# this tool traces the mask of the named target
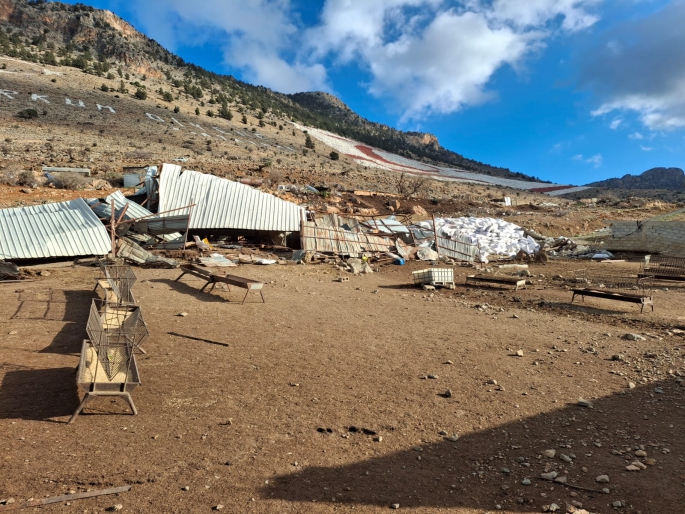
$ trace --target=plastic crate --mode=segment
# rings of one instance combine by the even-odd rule
[[[454,270],[450,268],[431,268],[412,272],[414,284],[454,283]]]

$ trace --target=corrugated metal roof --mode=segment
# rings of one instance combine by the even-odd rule
[[[75,256],[106,255],[111,249],[111,241],[106,229],[84,200],[80,198],[71,201],[18,208],[0,209],[0,259],[30,259]]]
[[[364,253],[383,253],[395,250],[396,244],[388,238],[353,232],[339,228],[329,227],[318,227],[312,222],[304,222],[304,231],[301,235],[305,250],[344,255],[359,256]]]
[[[136,203],[128,199],[118,190],[103,199],[86,199],[86,201],[92,208],[95,213],[102,218],[110,219],[111,213],[111,203],[114,202],[115,207],[115,211],[117,218],[121,215],[122,209],[128,204],[129,206],[125,214],[124,218],[128,220],[152,215],[153,213]]]
[[[111,203],[114,202],[115,210],[115,214],[117,218],[121,215],[123,208],[128,204],[128,208],[125,213],[124,218],[126,220],[148,217],[146,221],[151,222],[157,218],[153,218],[153,213],[149,211],[140,205],[126,198],[121,191],[118,190],[103,199],[87,199],[86,202],[99,217],[109,220],[111,216]],[[160,237],[166,241],[175,241],[183,237],[183,233],[177,232],[169,234],[168,231]],[[185,231],[187,223],[183,223],[181,230]]]
[[[296,204],[282,200],[272,195],[257,190],[249,186],[218,177],[189,170],[182,171],[179,165],[164,164],[159,179],[159,213],[196,203],[191,216],[190,229],[237,229],[261,231],[296,232],[300,231],[300,213],[302,209]]]

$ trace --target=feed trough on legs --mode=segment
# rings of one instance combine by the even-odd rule
[[[80,362],[77,374],[78,387],[87,392],[85,396],[70,420],[72,423],[87,403],[97,396],[119,396],[129,403],[133,414],[138,414],[129,392],[141,383],[133,350],[138,349],[148,335],[148,330],[138,306],[109,304],[107,301],[93,300],[86,330],[90,339],[83,343]]]
[[[637,275],[593,272],[586,269],[574,271],[576,286],[572,290],[573,294],[571,304],[577,296],[581,296],[584,302],[586,296],[638,304],[643,312],[645,305],[651,306],[651,310],[654,311],[653,296],[653,276],[646,276],[638,277]]]

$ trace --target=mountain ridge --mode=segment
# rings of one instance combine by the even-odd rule
[[[587,187],[601,187],[611,189],[661,189],[682,191],[685,187],[685,173],[682,169],[673,167],[669,168],[661,167],[656,167],[648,170],[638,175],[627,174],[620,178],[613,178],[588,184]]]
[[[531,176],[482,163],[442,147],[435,135],[419,132],[403,132],[389,126],[367,120],[351,110],[339,99],[323,92],[307,92],[287,95],[276,92],[262,86],[249,84],[229,75],[220,75],[203,69],[173,54],[114,13],[81,4],[66,4],[41,0],[0,0],[0,35],[0,53],[34,62],[78,67],[89,73],[108,73],[113,64],[126,68],[127,73],[158,78],[166,77],[172,86],[203,101],[209,96],[209,103],[223,104],[226,110],[232,106],[254,112],[261,110],[274,112],[285,120],[295,121],[347,137],[402,156],[435,165],[441,165],[500,177],[537,182],[544,182]]]

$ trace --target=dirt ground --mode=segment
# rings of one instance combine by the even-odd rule
[[[379,273],[336,281],[341,272],[330,265],[242,267],[235,274],[266,281],[264,305],[256,296],[241,306],[243,291],[200,293],[200,281],[191,277],[175,283],[178,270],[136,270],[139,280],[134,289],[151,334],[137,360],[143,385],[132,393],[140,415],[131,416],[122,400],[95,399],[71,426],[66,423],[79,402],[75,373],[97,270],[83,267],[54,269],[30,283],[0,285],[0,383],[0,499],[24,500],[131,484],[131,492],[41,507],[42,512],[97,513],[122,503],[124,512],[209,512],[219,504],[228,512],[379,512],[398,504],[401,511],[474,513],[493,512],[534,513],[555,502],[564,513],[572,501],[591,512],[659,513],[683,511],[685,503],[685,442],[683,438],[685,391],[678,380],[683,373],[684,286],[670,285],[655,292],[655,311],[641,314],[635,305],[596,299],[570,304],[571,294],[563,280],[579,263],[558,261],[531,268],[533,285],[520,291],[464,287],[464,277],[472,268],[456,268],[457,289],[425,292],[410,285],[412,272],[423,264],[382,267]],[[541,473],[554,470],[581,490],[539,479]],[[636,459],[648,465],[636,473],[624,469]],[[643,335],[644,342],[622,339],[627,332]],[[595,482],[598,475],[609,475],[608,485]],[[592,408],[578,406],[579,397],[592,402]],[[542,453],[554,449],[554,459]]]

